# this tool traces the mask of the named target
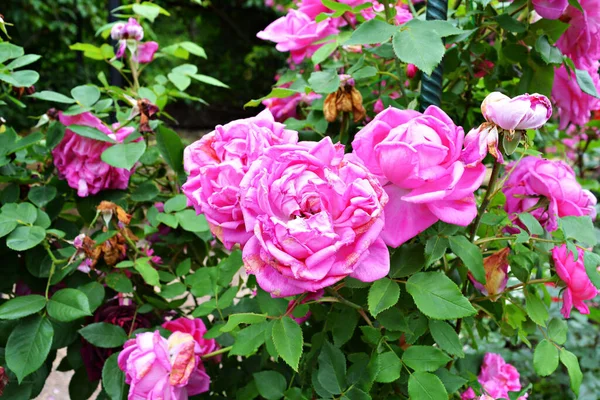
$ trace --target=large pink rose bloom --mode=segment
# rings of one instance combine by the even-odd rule
[[[466,226],[474,219],[477,213],[474,192],[481,184],[485,174],[485,168],[480,162],[468,168],[460,158],[463,145],[464,133],[463,129],[455,125],[449,117],[440,109],[431,105],[423,114],[410,110],[401,110],[391,107],[380,113],[357,134],[352,144],[354,150],[353,155],[359,158],[374,175],[379,177],[390,199],[385,210],[385,227],[381,236],[388,245],[396,247],[422,232],[439,220],[456,225]]]
[[[568,0],[533,0],[533,5],[536,12],[542,17],[548,19],[558,19],[563,13],[566,9],[568,5]]]
[[[566,284],[566,288],[563,293],[563,305],[561,312],[565,318],[569,318],[572,307],[575,307],[581,314],[589,314],[590,310],[583,300],[590,300],[598,295],[598,290],[591,282],[586,272],[584,264],[584,251],[578,247],[578,258],[574,261],[574,256],[572,252],[568,250],[566,244],[552,248],[552,255],[556,271],[558,275]]]
[[[298,145],[275,146],[267,150],[264,155],[254,162],[241,183],[241,202],[247,229],[255,234],[244,246],[243,257],[247,272],[255,275],[259,285],[274,296],[283,297],[308,292],[315,292],[348,276],[367,282],[383,278],[389,271],[389,251],[379,236],[383,226],[383,207],[387,201],[387,196],[378,182],[363,166],[349,161],[345,158],[343,145],[334,145],[328,137],[317,143],[302,143]]]
[[[574,71],[570,76],[563,64],[559,68],[555,69],[555,75],[552,90],[552,97],[558,109],[560,120],[559,129],[565,129],[569,124],[584,125],[590,120],[593,110],[600,108],[600,100],[583,92],[578,85]],[[588,69],[596,90],[600,91],[600,77],[597,71],[598,67],[598,63],[594,63],[594,68]]]
[[[595,206],[597,200],[590,191],[582,189],[581,185],[577,182],[575,174],[571,167],[561,160],[547,160],[532,156],[528,156],[521,160],[516,166],[503,188],[503,192],[506,197],[505,209],[513,222],[519,225],[517,214],[529,211],[542,225],[547,231],[555,231],[558,226],[557,217],[574,216],[582,216],[586,215],[595,218],[596,214]],[[510,164],[507,169],[511,170],[514,164]],[[546,202],[541,201],[545,198]]]
[[[219,346],[214,339],[205,339],[204,336],[207,332],[207,328],[202,320],[198,318],[191,319],[182,317],[163,323],[162,327],[172,332],[180,332],[190,334],[194,339],[200,348],[200,355],[205,355],[219,349]]]
[[[501,355],[493,353],[487,353],[484,357],[479,376],[477,381],[481,384],[484,394],[478,399],[486,399],[490,397],[494,399],[509,399],[508,392],[517,392],[521,390],[520,375],[515,367],[505,362]],[[460,396],[462,400],[476,399],[476,396],[472,388],[470,388]],[[518,400],[524,400],[528,397],[527,394],[518,398]]]
[[[573,59],[577,68],[582,69],[588,69],[600,59],[600,5],[597,0],[581,0],[580,3],[584,11],[583,13],[573,6],[567,7],[567,16],[570,17],[569,23],[569,27],[557,41],[557,46],[563,53]]]
[[[291,51],[291,55],[292,61],[297,64],[301,63],[306,57],[310,57],[319,48],[324,44],[315,44],[315,43],[331,35],[338,33],[338,29],[331,24],[331,20],[328,18],[318,23],[314,21],[307,15],[294,9],[290,9],[287,15],[278,19],[257,34],[260,39],[267,40],[277,43],[276,50],[283,52]]]
[[[206,373],[199,354],[199,347],[191,335],[178,332],[172,334],[168,340],[160,336],[159,331],[138,334],[135,339],[128,340],[124,345],[123,351],[119,354],[118,361],[119,368],[125,372],[125,382],[130,385],[128,400],[145,400],[150,399],[173,400],[186,400],[191,396],[209,391],[210,379]]]
[[[52,151],[55,165],[61,178],[66,179],[70,187],[77,190],[78,196],[83,197],[95,194],[105,189],[127,189],[130,176],[134,170],[113,167],[101,160],[101,153],[113,144],[80,136],[67,128],[63,139]],[[72,116],[61,113],[59,115],[59,120],[64,126],[77,125],[92,127],[97,129],[119,143],[123,142],[126,137],[134,131],[134,127],[126,127],[118,129],[114,132],[99,119],[88,112]]]
[[[194,206],[196,212],[204,214],[214,235],[222,241],[229,250],[236,244],[244,245],[253,233],[245,231],[242,213],[239,204],[239,185],[250,164],[255,160],[269,147],[276,144],[296,143],[298,139],[297,132],[285,129],[284,125],[276,122],[269,110],[265,110],[255,117],[234,121],[223,126],[219,125],[214,131],[209,133],[186,148],[184,152],[184,167],[190,176],[182,187],[183,192],[188,198],[188,203]]]

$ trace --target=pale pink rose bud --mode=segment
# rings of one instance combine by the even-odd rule
[[[589,314],[590,310],[583,300],[590,300],[598,295],[598,290],[591,282],[584,266],[584,251],[578,247],[578,256],[576,261],[572,252],[568,250],[566,244],[552,248],[552,255],[557,275],[566,283],[566,288],[563,294],[563,305],[561,312],[565,318],[569,318],[572,307],[575,307],[581,314]]]
[[[496,124],[500,128],[511,131],[516,130],[536,129],[545,124],[552,114],[552,107],[548,98],[540,94],[526,94],[511,98],[499,92],[492,92],[486,97],[482,103],[481,108],[484,118],[489,122]]]
[[[413,64],[408,64],[406,67],[406,74],[409,79],[413,79],[418,71],[418,68]]]

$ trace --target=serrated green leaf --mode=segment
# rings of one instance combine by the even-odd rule
[[[292,319],[287,316],[275,321],[272,330],[272,338],[278,353],[285,362],[296,371],[298,370],[299,361],[302,354],[303,338],[301,327]]]
[[[545,339],[536,346],[534,353],[533,360],[534,368],[537,374],[541,376],[547,376],[551,374],[555,371],[558,366],[559,362],[559,350],[551,343]]]
[[[368,299],[368,307],[371,314],[376,317],[381,312],[393,306],[399,300],[400,290],[399,284],[390,279],[384,278],[374,282],[374,283],[369,290]]]

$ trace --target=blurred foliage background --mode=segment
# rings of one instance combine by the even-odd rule
[[[285,64],[285,55],[276,51],[272,44],[258,39],[255,34],[278,17],[272,9],[265,7],[263,0],[157,0],[156,3],[168,9],[172,16],[168,18],[158,18],[152,30],[146,29],[146,39],[158,41],[161,48],[180,41],[189,40],[203,47],[209,57],[199,63],[199,72],[215,77],[230,86],[229,90],[195,83],[189,93],[206,100],[209,104],[203,105],[192,102],[180,101],[166,111],[176,118],[180,127],[188,129],[211,129],[217,124],[256,113],[255,109],[244,110],[243,106],[248,100],[262,96],[270,91],[277,69]],[[44,55],[35,65],[41,76],[35,90],[52,90],[65,93],[73,87],[88,82],[98,83],[96,77],[101,70],[109,77],[109,67],[98,61],[84,58],[81,52],[69,50],[69,46],[78,42],[101,43],[104,39],[95,37],[97,29],[109,22],[110,0],[3,0],[0,10],[5,20],[14,24],[11,30],[13,42],[25,48],[25,52]],[[6,115],[16,129],[26,129],[32,126],[33,120],[28,121],[27,116],[41,115],[47,110],[47,103],[29,104],[26,114],[15,105]],[[158,60],[148,67],[168,72],[166,64]],[[126,0],[116,0],[117,5],[131,4]]]

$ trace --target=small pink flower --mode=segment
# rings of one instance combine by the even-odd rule
[[[563,14],[566,9],[568,5],[568,0],[533,0],[533,6],[536,12],[542,17],[548,19],[557,19]]]
[[[590,300],[597,296],[599,292],[589,279],[584,264],[584,251],[578,247],[577,261],[574,258],[574,254],[569,250],[565,244],[552,248],[552,255],[557,275],[566,283],[566,288],[563,294],[563,305],[561,312],[565,318],[569,318],[572,307],[574,307],[582,314],[589,314],[590,310],[583,300]]]
[[[138,21],[134,18],[129,18],[128,23],[118,23],[114,25],[111,30],[111,38],[115,40],[132,39],[132,40],[141,41],[144,36],[144,31]]]
[[[549,99],[545,96],[538,94],[526,94],[511,98],[499,92],[491,92],[484,100],[481,105],[481,109],[484,117],[487,121],[496,125],[500,128],[511,131],[516,130],[537,129],[546,123],[552,114],[552,107]]]
[[[140,43],[137,48],[137,52],[134,56],[134,60],[142,64],[150,63],[153,59],[155,54],[159,47],[158,43],[153,41],[148,42]]]
[[[317,44],[315,43],[330,36],[338,33],[338,29],[332,25],[329,18],[317,23],[304,13],[290,8],[287,15],[278,19],[256,35],[261,39],[268,40],[277,43],[277,51],[284,52],[290,51],[293,62],[299,64],[306,58],[312,56],[324,43]]]
[[[521,390],[520,375],[516,368],[512,365],[507,363],[499,354],[491,353],[486,353],[481,368],[480,373],[478,377],[478,381],[481,385],[484,393],[479,399],[508,399],[508,392],[517,392]],[[471,387],[460,396],[462,400],[476,399],[476,395]],[[528,397],[527,393],[525,396],[521,396],[518,400],[524,400]]]

